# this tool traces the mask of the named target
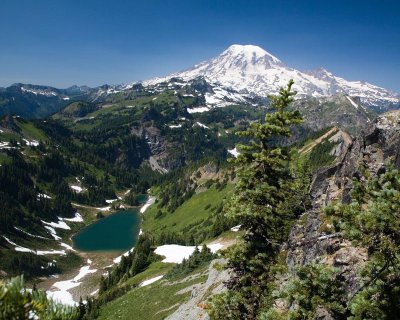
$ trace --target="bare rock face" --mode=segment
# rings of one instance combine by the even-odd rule
[[[166,318],[166,320],[176,320],[199,319],[208,320],[210,318],[205,309],[206,300],[211,296],[222,292],[226,290],[224,283],[229,279],[229,270],[220,267],[227,262],[223,259],[216,259],[211,262],[208,271],[208,278],[206,282],[192,286],[184,289],[185,291],[190,290],[191,294],[189,300],[181,305],[177,310]]]
[[[145,140],[149,150],[149,156],[148,163],[153,170],[165,173],[172,169],[179,167],[185,164],[185,159],[180,151],[181,147],[177,144],[172,143],[168,142],[162,134],[160,129],[151,125],[146,127],[139,127],[138,129],[132,128],[131,133]]]
[[[388,162],[392,163],[395,167],[400,168],[400,111],[392,111],[379,117],[364,130],[358,138],[341,150],[336,163],[330,167],[321,169],[314,175],[311,187],[312,208],[300,217],[297,224],[293,227],[288,240],[287,248],[288,252],[287,263],[291,269],[296,265],[304,265],[314,261],[319,261],[340,268],[344,276],[345,285],[349,293],[355,292],[359,285],[357,271],[367,259],[367,252],[361,248],[354,248],[337,233],[332,233],[332,227],[325,223],[323,212],[325,207],[333,200],[349,203],[353,180],[354,178],[363,179],[361,172],[367,170],[371,176],[376,176],[385,171]]]

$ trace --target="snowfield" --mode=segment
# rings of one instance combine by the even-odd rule
[[[80,280],[84,278],[88,274],[97,272],[97,269],[90,269],[90,264],[91,266],[92,261],[88,259],[87,262],[88,265],[81,267],[79,273],[73,279],[64,281],[60,281],[53,284],[52,288],[45,293],[54,300],[67,305],[77,305],[77,301],[74,300],[71,293],[67,291],[80,285],[81,285]]]
[[[71,230],[71,229],[63,220],[63,218],[59,218],[58,216],[59,221],[58,223],[52,222],[48,222],[41,220],[42,223],[54,228],[58,228],[67,230]]]
[[[220,54],[181,72],[177,72],[165,77],[157,78],[142,82],[144,86],[154,86],[160,83],[168,81],[172,78],[179,78],[187,82],[202,76],[212,87],[212,91],[205,94],[206,105],[212,107],[222,107],[240,102],[253,95],[265,96],[265,94],[278,94],[280,88],[286,86],[290,79],[294,80],[293,89],[298,92],[297,99],[309,96],[318,97],[329,96],[335,94],[345,94],[360,97],[361,102],[371,105],[383,105],[388,103],[399,104],[400,98],[399,94],[363,81],[348,81],[322,68],[309,71],[302,71],[289,67],[276,57],[259,47],[252,45],[235,45],[230,46]],[[178,85],[183,86],[184,82]],[[205,112],[206,110],[197,112]]]
[[[154,252],[159,255],[166,257],[161,262],[168,263],[182,263],[183,259],[187,259],[194,251],[196,247],[194,246],[188,246],[176,245],[173,244],[169,245],[158,246]],[[221,249],[223,245],[219,243],[207,245],[207,247],[214,253]],[[197,247],[201,250],[201,246]]]

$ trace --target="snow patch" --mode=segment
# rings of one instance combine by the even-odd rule
[[[52,199],[52,197],[46,194],[42,193],[38,193],[37,197],[38,199],[43,198],[48,199]]]
[[[157,276],[155,277],[144,281],[139,284],[139,287],[143,287],[151,284],[163,278],[164,275],[160,275],[162,276]]]
[[[208,129],[210,128],[205,125],[199,122],[196,122],[196,124],[203,128]]]
[[[70,185],[70,188],[76,192],[79,193],[83,191],[83,188],[79,186],[75,185]]]
[[[59,220],[58,223],[52,222],[47,222],[43,220],[41,220],[42,223],[52,227],[54,228],[58,228],[66,230],[71,230],[71,229],[63,220],[63,218],[60,218],[58,217]]]
[[[16,227],[13,228],[29,236],[42,239],[51,240],[48,238],[37,235],[34,235],[20,228]]]
[[[241,225],[238,225],[233,227],[230,229],[232,232],[238,232],[240,229]]]
[[[176,125],[169,125],[169,128],[180,128],[183,126],[180,124]]]
[[[194,246],[188,246],[176,245],[173,244],[169,245],[158,246],[154,252],[159,255],[166,257],[161,262],[168,263],[182,263],[183,259],[187,259],[194,251],[196,247]],[[223,245],[219,243],[211,244],[206,246],[214,253],[221,249]],[[200,251],[202,247],[198,247]]]
[[[55,282],[48,292],[45,293],[54,300],[67,305],[77,305],[77,301],[74,300],[69,290],[78,286],[82,283],[78,281],[80,280],[89,274],[97,272],[97,269],[90,269],[91,260],[87,260],[88,265],[81,267],[79,272],[77,276],[70,280]]]
[[[236,147],[232,149],[228,149],[227,151],[236,158],[238,157],[240,153],[238,152]]]
[[[123,254],[119,256],[114,259],[113,260],[114,263],[117,264],[121,261],[122,257],[125,256],[125,257],[127,256],[133,251],[134,247],[132,248]]]
[[[51,254],[60,255],[66,255],[65,251],[63,250],[34,250],[24,247],[18,245],[6,237],[4,235],[3,237],[7,242],[15,247],[15,251],[22,252],[29,252],[38,255],[53,255]]]
[[[90,294],[92,296],[96,295],[99,291],[99,289],[97,289]]]
[[[346,96],[347,99],[357,110],[359,106],[358,107],[358,103],[357,105],[349,96]]]
[[[39,142],[35,140],[30,141],[24,138],[23,140],[25,141],[27,146],[33,146],[37,147],[39,144]]]
[[[144,205],[141,207],[140,212],[141,213],[143,214],[148,208],[149,207],[154,203],[156,198],[151,196],[150,196]]]
[[[61,242],[60,244],[61,246],[66,248],[68,250],[76,252],[76,250],[74,249],[69,245]]]
[[[61,240],[61,237],[58,236],[54,228],[49,226],[44,226],[44,228],[46,228],[50,233],[56,241]]]
[[[77,212],[76,211],[75,216],[74,218],[64,218],[62,219],[70,222],[83,222],[84,220],[82,216]]]
[[[201,113],[206,112],[210,110],[208,107],[196,107],[194,108],[187,108],[187,112],[191,114],[194,113]]]
[[[105,207],[100,207],[96,208],[97,210],[104,211],[110,211],[111,207],[112,206],[109,206]]]

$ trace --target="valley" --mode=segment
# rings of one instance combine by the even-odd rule
[[[93,88],[76,86],[65,89],[23,84],[0,89],[0,163],[0,278],[4,280],[23,274],[28,290],[44,290],[48,297],[69,306],[68,312],[80,314],[70,319],[133,319],[187,319],[235,319],[263,317],[267,319],[284,319],[303,306],[286,286],[304,286],[301,269],[316,266],[316,276],[325,265],[337,268],[320,273],[331,275],[340,270],[344,293],[357,293],[362,287],[354,274],[367,257],[363,250],[353,246],[349,240],[360,241],[343,222],[349,215],[339,216],[355,193],[364,191],[355,180],[371,189],[370,200],[381,191],[372,188],[385,182],[372,180],[382,177],[394,185],[392,195],[398,195],[397,185],[399,160],[399,96],[383,88],[357,81],[347,81],[323,69],[310,72],[301,72],[287,66],[276,57],[256,46],[232,45],[219,55],[188,70],[138,83]],[[313,305],[312,313],[335,312],[343,307],[326,303],[321,310]],[[362,209],[374,208],[362,203]],[[332,288],[339,284],[333,278]]]

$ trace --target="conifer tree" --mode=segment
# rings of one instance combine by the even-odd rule
[[[7,281],[0,281],[0,319],[13,319],[26,320],[30,319],[59,320],[79,320],[79,312],[78,308],[60,304],[47,297],[45,292],[37,290],[30,292],[26,289],[23,276],[19,276]]]
[[[249,319],[255,318],[262,296],[267,289],[271,274],[268,269],[274,263],[282,243],[286,238],[295,213],[290,200],[294,187],[294,180],[290,168],[290,155],[289,148],[279,146],[277,142],[290,137],[292,126],[302,123],[302,118],[299,112],[287,110],[296,93],[292,91],[293,82],[291,79],[286,88],[281,88],[279,95],[275,97],[270,97],[272,106],[276,112],[266,114],[264,123],[252,123],[246,131],[239,132],[240,136],[249,138],[250,142],[246,145],[238,145],[240,154],[234,161],[237,171],[238,180],[234,194],[227,207],[228,216],[241,223],[241,228],[246,232],[243,238],[243,244],[238,245],[229,252],[229,265],[235,273],[228,286],[232,291],[222,297],[216,298],[217,305],[225,309],[219,314],[226,319],[244,318]],[[214,318],[219,319],[216,311]]]
[[[368,260],[360,272],[362,279],[357,292],[350,297],[347,305],[353,315],[353,319],[393,319],[398,318],[400,311],[400,228],[400,171],[388,165],[386,172],[375,178],[371,178],[365,182],[355,180],[351,195],[352,199],[350,204],[339,204],[327,208],[326,213],[334,218],[334,224],[336,231],[340,231],[345,239],[352,241],[353,245],[366,248],[368,253]]]

